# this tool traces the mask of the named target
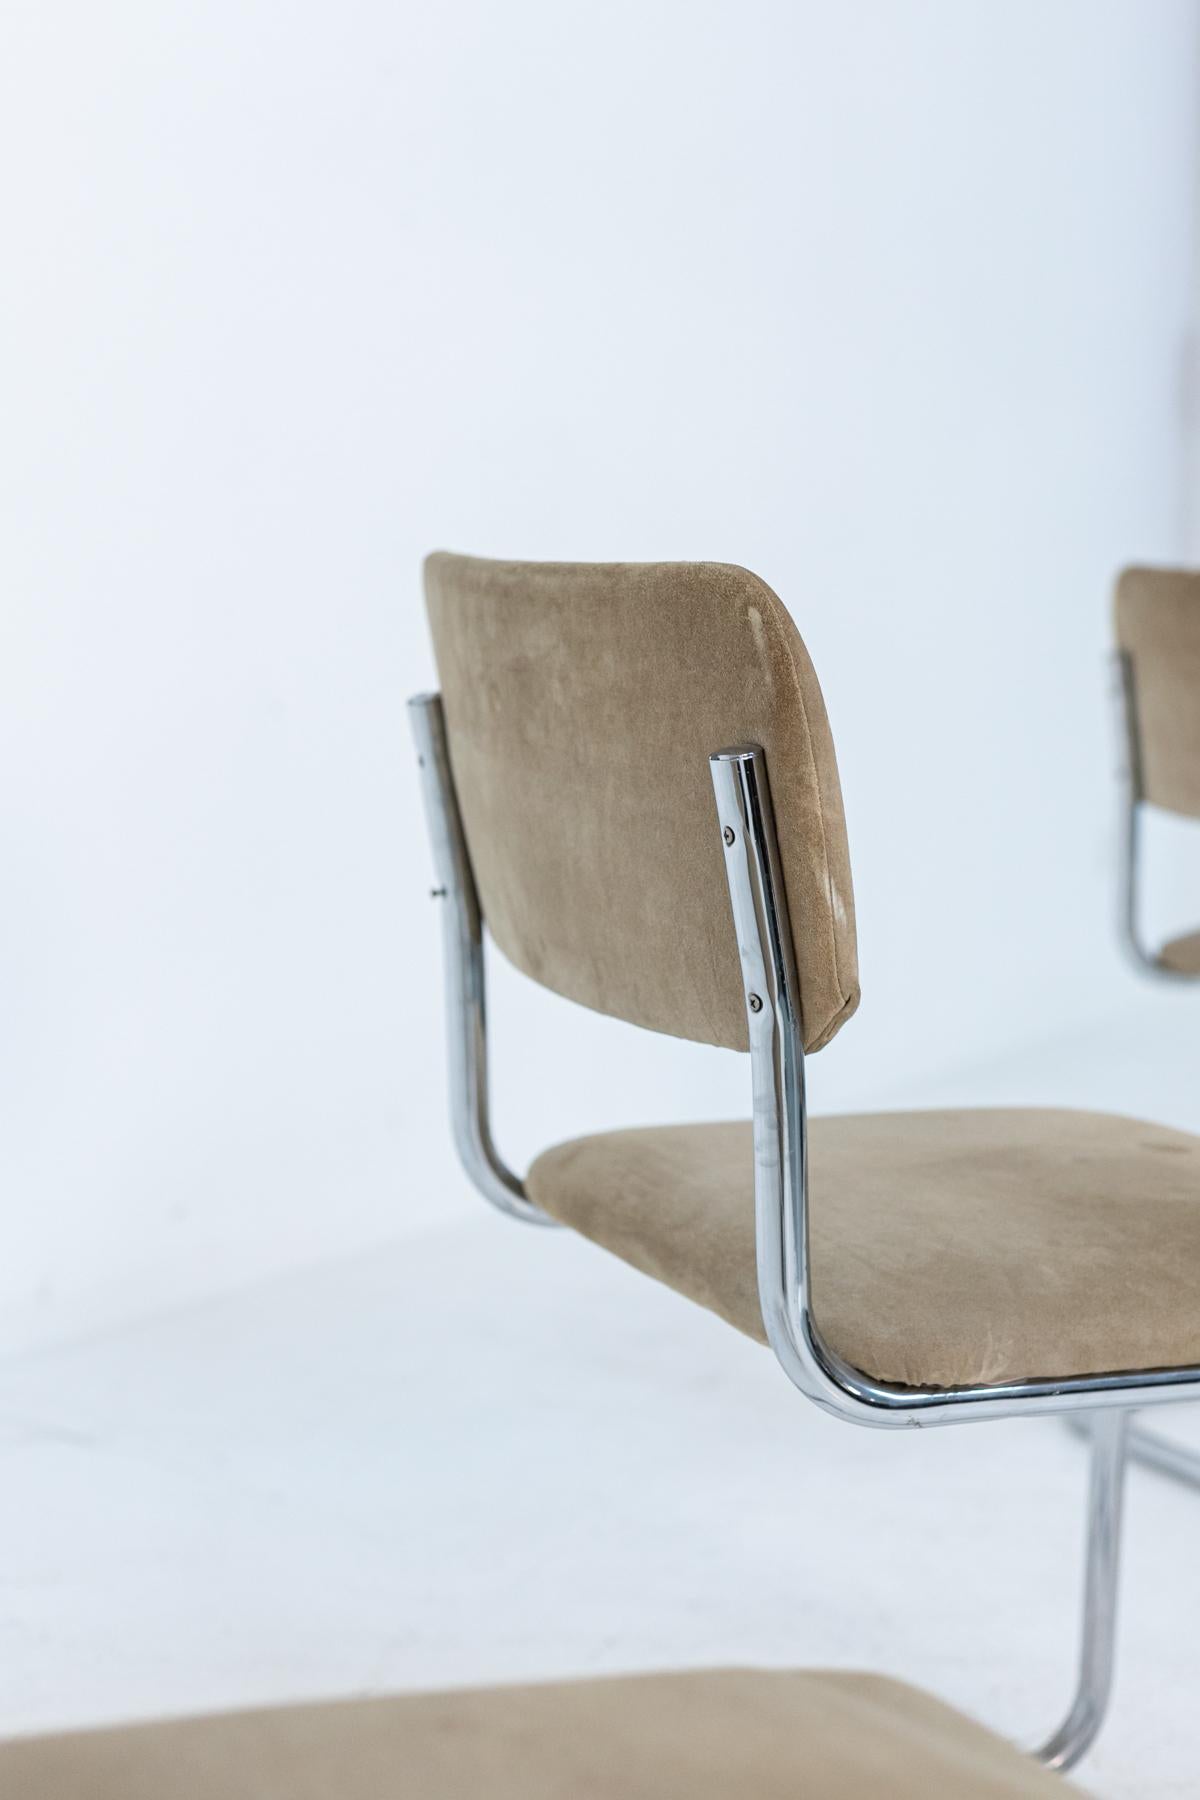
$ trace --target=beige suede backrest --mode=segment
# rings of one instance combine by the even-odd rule
[[[1138,729],[1143,797],[1159,806],[1192,817],[1200,817],[1200,573],[1132,567],[1121,574],[1116,591],[1116,630],[1119,646],[1129,653],[1132,665],[1134,710]]]
[[[426,590],[456,786],[483,912],[495,942],[519,968],[542,984],[587,1006],[663,1032],[735,1048],[746,1048],[745,1005],[708,760],[711,752],[753,743],[765,749],[796,948],[806,1046],[819,1049],[854,1010],[859,996],[851,877],[837,767],[821,692],[806,651],[785,609],[766,584],[742,568],[718,564],[526,564],[435,554],[426,563]]]

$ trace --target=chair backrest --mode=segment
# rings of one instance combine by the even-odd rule
[[[1137,733],[1142,798],[1174,812],[1200,818],[1200,573],[1133,567],[1123,572],[1117,584],[1115,608],[1117,642],[1131,662],[1133,708]]]
[[[671,1035],[745,1049],[745,1003],[708,760],[719,749],[754,743],[765,751],[793,933],[806,1049],[820,1049],[854,1010],[859,998],[852,884],[835,753],[820,689],[800,636],[774,592],[748,570],[723,564],[543,564],[494,561],[437,553],[425,563],[426,592],[456,790],[483,914],[496,943],[516,966],[546,987],[595,1009]]]

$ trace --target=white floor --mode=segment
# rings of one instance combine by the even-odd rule
[[[2,1599],[0,1614],[0,1733],[298,1698],[641,1667],[730,1662],[876,1666],[924,1683],[1024,1742],[1045,1735],[1067,1703],[1073,1675],[1085,1466],[1082,1448],[1052,1421],[891,1435],[845,1428],[802,1402],[761,1349],[570,1236],[525,1230],[487,1214],[473,1221],[0,1368]],[[1150,1799],[1200,1794],[1200,1556],[1200,1497],[1138,1470],[1131,1477],[1118,1689],[1109,1726],[1081,1774],[1094,1794]],[[1170,1055],[1157,996],[1121,1027],[1122,1082],[1110,1070],[1112,1040],[1048,1046],[1018,1069],[960,1078],[945,1098],[1057,1098],[1115,1104],[1174,1122],[1200,1124],[1199,1008],[1174,1012]],[[1200,1417],[1169,1422],[1200,1444]]]

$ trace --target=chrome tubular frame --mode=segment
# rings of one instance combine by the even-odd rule
[[[1036,1755],[1048,1766],[1066,1770],[1083,1755],[1099,1728],[1110,1689],[1115,1627],[1121,1492],[1126,1440],[1126,1414],[1111,1409],[1184,1399],[1200,1385],[1200,1369],[1194,1367],[1043,1381],[921,1390],[880,1383],[839,1358],[822,1340],[810,1304],[805,1073],[798,983],[763,752],[751,747],[720,751],[710,759],[736,936],[745,987],[752,1074],[756,1247],[760,1301],[769,1342],[790,1380],[825,1410],[859,1425],[906,1427],[1032,1414],[1071,1413],[1093,1436],[1082,1647],[1077,1694],[1065,1721]],[[496,1153],[489,1122],[482,916],[455,794],[440,698],[434,693],[409,703],[442,902],[453,1132],[460,1158],[474,1185],[499,1209],[528,1223],[555,1224],[528,1200],[521,1182]]]
[[[723,750],[709,759],[744,987],[752,1070],[757,1263],[760,1303],[768,1340],[786,1374],[803,1393],[834,1415],[858,1424],[905,1427],[1052,1413],[1072,1414],[1089,1425],[1093,1437],[1082,1635],[1076,1693],[1065,1720],[1035,1755],[1048,1767],[1066,1771],[1084,1755],[1100,1729],[1111,1690],[1115,1643],[1120,1528],[1128,1407],[1181,1399],[1200,1388],[1200,1368],[1190,1367],[987,1385],[918,1389],[881,1382],[844,1362],[823,1340],[811,1307],[806,1104],[802,1026],[790,927],[763,752],[754,746]]]
[[[1160,952],[1150,948],[1143,938],[1140,919],[1141,822],[1145,804],[1140,731],[1132,657],[1125,649],[1114,652],[1114,685],[1121,759],[1119,775],[1121,817],[1119,899],[1119,930],[1121,942],[1139,968],[1164,981],[1176,983],[1197,982],[1200,976],[1164,965]]]
[[[750,746],[717,752],[710,760],[745,992],[752,1067],[757,1251],[760,1301],[768,1340],[784,1370],[799,1388],[825,1409],[854,1423],[888,1427],[915,1427],[977,1419],[1056,1413],[1181,1401],[1200,1390],[1200,1367],[1194,1366],[1038,1380],[924,1389],[882,1382],[845,1362],[825,1344],[811,1310],[804,1057],[792,943],[763,753]]]
[[[1111,1694],[1114,1670],[1123,1497],[1129,1418],[1126,1411],[1111,1411],[1093,1416],[1088,1426],[1093,1438],[1088,1505],[1083,1617],[1078,1683],[1075,1698],[1062,1724],[1034,1754],[1047,1767],[1065,1772],[1076,1764],[1095,1740],[1104,1719]]]
[[[1130,1422],[1125,1443],[1129,1459],[1183,1484],[1200,1488],[1200,1452],[1142,1424],[1134,1418]],[[1082,1438],[1090,1437],[1090,1424],[1086,1417],[1068,1416],[1066,1423],[1073,1434]]]
[[[527,1199],[521,1180],[502,1162],[492,1139],[488,1099],[485,975],[481,912],[455,792],[440,696],[426,693],[409,701],[409,714],[417,751],[423,796],[438,883],[433,896],[442,903],[450,1105],[453,1135],[462,1164],[476,1188],[498,1209],[525,1222],[548,1226],[556,1223]]]

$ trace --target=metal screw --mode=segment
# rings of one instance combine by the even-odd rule
[[[756,993],[751,992],[748,997],[748,1002],[751,1012],[756,1013],[760,1012],[763,1006],[763,1002],[760,996]]]
[[[723,835],[724,841],[727,846],[731,846],[735,840],[735,833],[732,827],[728,826],[724,828]]]

